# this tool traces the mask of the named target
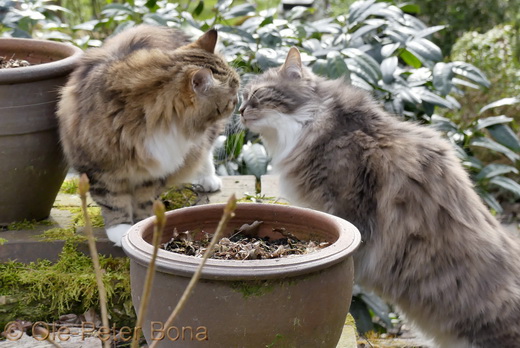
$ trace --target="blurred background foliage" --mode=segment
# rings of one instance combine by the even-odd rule
[[[304,62],[316,73],[331,78],[345,78],[353,84],[372,93],[388,111],[400,117],[436,127],[454,144],[478,191],[491,210],[506,217],[515,217],[520,208],[520,142],[519,138],[520,106],[520,2],[516,0],[450,0],[442,2],[430,0],[416,0],[412,2],[364,0],[300,0],[299,6],[278,0],[252,1],[225,0],[193,1],[136,0],[130,1],[96,0],[0,0],[0,36],[24,37],[68,41],[84,49],[100,46],[105,38],[128,27],[143,23],[178,27],[196,37],[212,26],[219,30],[220,51],[239,72],[244,83],[262,71],[281,64],[289,48],[295,44],[301,51]],[[244,130],[236,113],[218,141],[215,152],[217,170],[220,175],[252,174],[259,177],[269,171],[269,157],[257,136]],[[380,330],[397,331],[399,321],[389,306],[376,296],[356,286],[352,308],[360,332]]]
[[[302,0],[298,2],[274,0],[257,1],[237,0],[184,1],[146,0],[119,1],[107,0],[0,0],[1,36],[28,37],[67,41],[85,49],[101,45],[105,38],[128,27],[143,23],[178,27],[196,37],[212,26],[219,30],[221,51],[241,74],[244,83],[256,74],[282,63],[289,47],[296,45],[302,50],[304,62],[316,73],[331,78],[344,77],[354,85],[369,91],[392,113],[421,123],[432,124],[442,130],[457,148],[483,199],[497,213],[503,213],[502,203],[514,204],[520,195],[518,180],[520,142],[518,138],[520,115],[520,43],[519,34],[520,2],[511,0],[485,0],[477,3],[467,0],[448,0],[441,5],[431,0],[418,0],[414,2],[363,0]],[[258,137],[242,129],[235,114],[225,133],[220,138],[215,152],[218,173],[225,175],[253,174],[259,177],[269,170],[269,158]],[[488,165],[500,165],[501,170],[490,170]]]

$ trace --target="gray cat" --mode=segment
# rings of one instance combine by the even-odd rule
[[[520,246],[518,241],[507,233],[481,202],[451,145],[433,129],[401,120],[386,113],[364,92],[350,86],[341,80],[329,81],[315,75],[303,66],[297,49],[292,47],[282,68],[269,70],[245,87],[244,101],[240,109],[243,123],[252,131],[259,133],[272,159],[273,168],[279,174],[282,193],[294,204],[327,212],[349,220],[358,227],[364,241],[355,255],[357,281],[399,307],[411,321],[440,347],[520,347]]]

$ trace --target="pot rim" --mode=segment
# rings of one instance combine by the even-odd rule
[[[356,250],[361,242],[361,236],[357,228],[349,222],[338,217],[311,209],[273,204],[259,203],[239,203],[237,209],[250,205],[262,209],[275,209],[294,214],[305,212],[325,217],[339,232],[339,238],[332,244],[322,249],[308,254],[281,258],[260,260],[230,260],[208,259],[203,269],[201,279],[237,280],[258,280],[298,276],[322,270],[346,259]],[[154,224],[156,218],[152,216],[132,226],[127,234],[123,237],[122,246],[128,257],[147,268],[153,252],[153,246],[142,238],[143,232]],[[199,266],[201,258],[179,254],[161,249],[159,248],[156,261],[156,271],[187,277],[191,277]],[[166,212],[167,216],[179,214],[188,209],[206,209],[210,207],[223,210],[225,204],[208,204],[208,205],[188,207]]]
[[[29,47],[33,48],[37,50],[39,46],[45,46],[50,48],[66,57],[52,62],[42,63],[25,67],[9,69],[0,69],[0,84],[22,83],[42,80],[66,75],[72,71],[75,67],[77,62],[83,53],[82,49],[74,45],[65,43],[48,40],[17,38],[0,38],[0,46],[3,50],[23,48],[25,51]]]

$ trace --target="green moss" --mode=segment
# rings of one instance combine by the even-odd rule
[[[37,220],[28,220],[24,219],[23,221],[19,221],[13,222],[7,226],[7,229],[12,231],[19,230],[28,230],[33,229],[35,228],[37,224]]]
[[[40,320],[52,321],[57,319],[61,315],[71,313],[81,314],[91,308],[99,308],[98,290],[92,264],[91,258],[78,251],[75,244],[68,239],[56,263],[46,260],[41,260],[28,264],[9,262],[0,264],[0,296],[5,304],[0,310],[0,327],[4,327],[7,322],[20,318],[31,321]],[[104,271],[103,279],[107,292],[108,306],[112,322],[117,326],[132,324],[135,319],[132,307],[130,291],[129,258],[110,258],[100,255],[100,261],[101,267]]]
[[[8,242],[8,240],[3,238],[0,238],[0,246],[1,246],[7,242]]]
[[[86,236],[77,233],[75,228],[54,228],[47,230],[42,233],[38,236],[40,240],[45,241],[50,241],[65,240],[75,242],[83,242],[87,240]]]
[[[284,337],[282,334],[276,334],[276,335],[273,341],[265,346],[266,348],[285,347],[288,345],[284,344],[283,345]]]
[[[79,178],[73,178],[71,179],[65,180],[62,184],[59,191],[60,193],[71,194],[76,194],[78,189]]]
[[[254,280],[252,281],[238,281],[232,282],[231,286],[233,290],[241,293],[246,298],[254,296],[262,296],[273,291],[275,285],[273,281],[265,280]]]
[[[20,230],[30,230],[34,229],[38,226],[48,226],[53,225],[53,222],[49,220],[40,220],[42,221],[30,220],[25,219],[21,221],[17,221],[13,222],[7,226],[7,230],[15,231]]]
[[[85,220],[83,212],[81,207],[60,207],[60,209],[69,210],[72,214],[72,221],[74,226],[79,227],[85,226]],[[101,207],[87,207],[87,211],[88,213],[93,227],[104,227],[104,222],[103,218],[101,214]]]
[[[171,188],[161,195],[160,199],[164,204],[167,211],[181,208],[195,205],[199,202],[200,198],[199,194],[195,191],[192,185],[186,185],[179,188]]]

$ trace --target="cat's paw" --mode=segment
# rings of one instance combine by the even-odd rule
[[[206,176],[201,176],[194,180],[193,183],[195,185],[195,189],[202,192],[213,192],[218,191],[221,187],[222,183],[220,178],[216,175],[208,175]]]
[[[119,224],[106,228],[106,233],[110,241],[114,242],[116,247],[117,246],[121,247],[122,239],[126,234],[132,225],[128,224]]]

